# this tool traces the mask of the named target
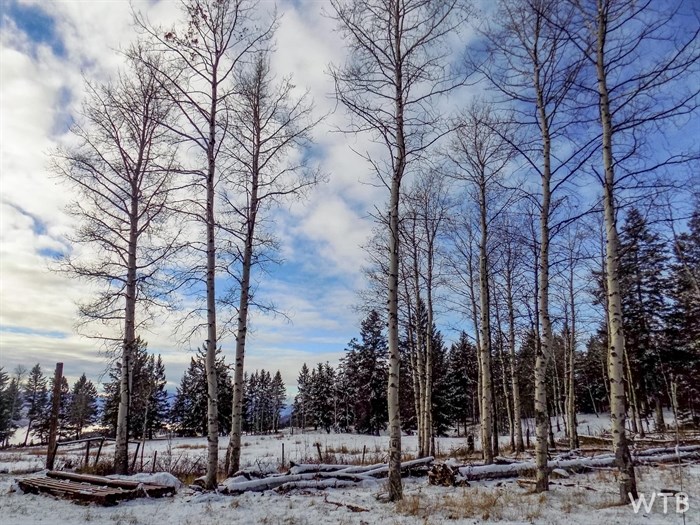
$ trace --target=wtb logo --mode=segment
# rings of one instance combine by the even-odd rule
[[[663,499],[663,514],[667,514],[669,510],[668,500],[670,496],[675,499],[675,514],[683,514],[689,510],[688,494],[680,492],[673,494],[662,492],[657,493],[652,493],[648,499],[646,494],[640,493],[636,501],[633,499],[632,494],[627,494],[630,500],[635,514],[637,514],[643,506],[646,513],[650,513],[652,510],[657,499]]]

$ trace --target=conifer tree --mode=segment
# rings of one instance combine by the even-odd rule
[[[38,362],[30,371],[24,386],[24,401],[28,423],[27,430],[24,441],[26,447],[30,432],[38,428],[48,411],[49,397],[47,389],[47,380],[42,371]]]
[[[71,394],[70,401],[67,408],[67,417],[68,423],[74,432],[76,440],[81,437],[83,429],[96,421],[98,408],[97,405],[97,390],[93,383],[87,379],[84,372],[74,385]]]

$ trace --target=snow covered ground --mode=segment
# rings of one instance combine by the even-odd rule
[[[380,502],[377,498],[385,493],[384,481],[343,489],[295,491],[283,495],[272,491],[231,496],[198,493],[184,487],[174,498],[129,501],[112,508],[84,506],[42,495],[26,495],[12,491],[15,478],[43,468],[45,447],[30,447],[0,452],[0,523],[23,525],[45,524],[146,525],[167,523],[171,525],[232,524],[288,525],[343,524],[367,525],[432,524],[448,523],[463,524],[490,522],[506,524],[646,524],[684,524],[682,515],[676,513],[676,500],[669,497],[665,514],[662,498],[657,498],[648,512],[643,508],[637,514],[631,506],[618,506],[614,471],[606,469],[556,480],[548,494],[532,494],[513,480],[473,482],[470,487],[454,488],[428,486],[427,479],[405,479],[405,499],[397,504]],[[286,462],[318,461],[318,443],[323,454],[332,455],[338,463],[359,462],[364,452],[365,463],[385,462],[388,437],[318,432],[293,433],[286,432],[278,435],[243,436],[242,466],[266,471],[280,470],[283,443]],[[689,497],[685,525],[700,525],[700,465],[685,466],[679,471],[677,464],[657,467],[641,467],[637,469],[640,492],[649,497],[661,489],[683,490]],[[176,438],[147,441],[144,453],[144,470],[149,470],[153,456],[157,455],[158,471],[169,465],[203,465],[206,452],[205,438]],[[442,457],[457,456],[462,462],[466,441],[464,436],[437,439],[437,446]],[[606,416],[580,415],[579,428],[582,433],[598,435],[610,425]],[[85,455],[84,445],[71,445],[58,456],[56,465],[80,465]],[[418,446],[416,436],[404,436],[402,442],[405,453],[414,455]],[[102,458],[110,461],[114,445],[104,447]],[[220,444],[222,459],[229,440],[222,438]],[[508,436],[501,438],[507,448]]]
[[[617,506],[614,475],[606,470],[594,473],[576,476],[565,481],[578,485],[573,487],[554,485],[548,494],[539,495],[530,493],[513,482],[493,482],[473,483],[471,487],[451,488],[429,486],[425,479],[406,480],[404,501],[398,504],[378,502],[376,496],[385,492],[381,481],[372,487],[296,492],[283,495],[273,492],[244,494],[239,496],[194,493],[186,489],[181,490],[174,498],[133,500],[114,507],[80,506],[70,502],[41,495],[26,495],[11,491],[12,477],[0,474],[0,522],[15,525],[55,524],[134,525],[168,524],[173,525],[219,525],[242,524],[281,525],[360,525],[439,524],[444,523],[467,524],[490,522],[506,525],[523,524],[621,524],[683,524],[682,517],[675,513],[675,500],[669,498],[668,513],[664,514],[662,501],[656,501],[651,512],[641,509],[637,515],[631,506]],[[679,487],[677,467],[653,468],[642,467],[638,470],[640,490],[649,494],[659,488]],[[686,524],[693,525],[700,523],[700,467],[692,466],[683,469],[683,486],[690,496]]]

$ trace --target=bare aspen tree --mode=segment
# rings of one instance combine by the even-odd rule
[[[216,210],[218,184],[222,179],[220,156],[223,147],[230,141],[233,126],[227,110],[228,100],[234,96],[234,76],[250,55],[269,40],[273,22],[256,28],[254,21],[257,2],[249,0],[182,0],[181,4],[185,23],[169,29],[154,26],[137,14],[137,25],[149,38],[152,52],[161,57],[162,65],[146,61],[155,71],[164,89],[180,113],[180,120],[172,128],[181,138],[195,146],[201,156],[202,166],[191,169],[200,199],[194,202],[192,217],[205,228],[205,240],[196,252],[205,254],[205,264],[196,279],[206,284],[206,350],[205,366],[207,381],[207,431],[208,453],[205,487],[211,489],[216,488],[218,463],[218,389],[215,363],[218,337],[216,281],[217,269],[217,233],[219,229],[219,216]]]
[[[522,424],[522,409],[517,371],[516,340],[516,311],[515,307],[516,287],[516,280],[522,277],[521,270],[518,260],[523,254],[516,239],[517,234],[511,222],[506,219],[501,227],[504,239],[502,249],[504,288],[508,321],[508,346],[510,362],[510,372],[513,401],[513,410],[515,445],[515,451],[519,453],[525,450],[523,439]]]
[[[433,411],[432,403],[433,375],[432,329],[435,317],[435,298],[436,290],[442,281],[440,242],[451,205],[448,195],[449,189],[444,175],[434,169],[420,173],[404,199],[405,206],[401,213],[400,236],[404,248],[401,259],[409,259],[412,266],[412,275],[413,293],[404,300],[414,313],[413,323],[409,314],[409,327],[413,328],[411,335],[416,339],[411,358],[415,360],[417,377],[415,382],[419,390],[419,399],[416,412],[418,427],[419,447],[419,456],[434,455],[435,449],[432,415]],[[420,319],[423,309],[426,315],[425,332],[421,331],[423,323]]]
[[[172,106],[163,96],[159,83],[149,68],[138,62],[131,61],[115,81],[105,84],[86,84],[87,96],[80,119],[70,128],[77,144],[57,151],[54,156],[54,171],[70,184],[78,197],[68,211],[79,220],[78,228],[70,239],[76,248],[62,258],[59,268],[95,284],[99,290],[93,301],[80,305],[80,313],[85,322],[96,322],[102,327],[95,336],[121,342],[121,369],[114,463],[115,472],[128,474],[128,431],[131,359],[135,348],[138,329],[149,321],[156,308],[165,305],[170,285],[163,271],[178,248],[178,226],[171,221],[174,161],[177,150],[168,136],[167,124],[171,122]],[[121,336],[111,336],[109,330],[121,331]]]
[[[540,176],[538,195],[533,194],[539,211],[539,231],[537,328],[539,332],[535,364],[536,462],[537,466],[536,491],[548,491],[547,445],[548,419],[546,384],[546,371],[552,348],[552,331],[549,302],[550,245],[552,234],[553,194],[567,182],[586,157],[583,153],[589,144],[574,144],[566,138],[566,123],[562,118],[562,109],[577,75],[580,60],[569,50],[565,31],[549,19],[565,20],[570,17],[557,0],[518,0],[500,2],[497,14],[497,27],[486,32],[488,57],[479,69],[515,112],[514,120],[521,126],[522,132],[531,140],[521,140],[518,151],[526,160],[529,167]],[[560,145],[566,148],[567,153],[559,155],[554,151]]]
[[[561,24],[586,60],[591,72],[584,87],[596,95],[589,107],[596,110],[602,154],[602,170],[594,170],[603,189],[603,210],[605,234],[605,268],[608,334],[608,365],[613,443],[619,471],[620,501],[624,503],[637,497],[636,480],[626,432],[625,347],[619,268],[619,243],[617,225],[617,213],[622,199],[629,194],[650,194],[648,189],[654,174],[663,173],[666,184],[675,177],[664,168],[686,162],[697,155],[683,150],[682,141],[669,152],[659,154],[654,147],[646,142],[646,131],[651,128],[662,129],[669,123],[678,123],[678,116],[686,116],[697,112],[700,88],[696,82],[688,81],[699,72],[700,54],[698,25],[690,31],[683,31],[682,16],[698,17],[696,13],[683,13],[683,2],[638,2],[631,0],[571,0],[579,15],[575,25]],[[645,155],[644,149],[655,149],[655,155]]]
[[[493,107],[478,103],[471,106],[461,117],[448,157],[453,168],[451,176],[465,181],[469,184],[465,190],[478,209],[479,255],[480,341],[479,360],[481,383],[480,399],[482,447],[486,464],[492,463],[496,444],[491,442],[494,423],[492,379],[491,316],[491,287],[489,255],[491,248],[490,226],[508,206],[509,198],[502,189],[501,183],[506,176],[508,167],[515,154],[509,138],[503,138],[509,134],[504,122],[499,120]]]
[[[304,158],[297,160],[290,154],[309,145],[311,127],[317,122],[311,118],[311,107],[306,94],[296,98],[292,93],[294,86],[288,77],[277,81],[271,71],[268,51],[260,51],[247,69],[237,75],[236,97],[229,101],[233,129],[231,145],[225,147],[232,164],[226,178],[230,187],[225,196],[225,211],[230,217],[229,226],[234,234],[240,237],[243,245],[242,252],[237,257],[241,262],[240,276],[233,274],[239,289],[236,325],[236,345],[231,433],[225,467],[228,476],[239,470],[243,413],[244,361],[249,312],[253,299],[251,287],[251,273],[254,265],[262,262],[264,255],[261,251],[267,241],[258,233],[266,212],[285,199],[301,197],[303,191],[318,181],[318,173],[307,168]]]
[[[388,396],[390,444],[389,459],[389,497],[392,501],[402,499],[401,468],[401,432],[398,391],[399,387],[398,281],[399,265],[399,212],[401,183],[413,164],[438,137],[437,129],[440,119],[432,104],[434,98],[445,94],[461,82],[450,67],[450,53],[447,40],[463,23],[466,13],[461,0],[330,0],[334,16],[349,49],[349,56],[345,66],[332,68],[337,98],[352,116],[351,132],[369,132],[373,139],[384,145],[389,159],[372,159],[376,174],[389,191],[389,271],[387,304],[388,316],[389,371]]]

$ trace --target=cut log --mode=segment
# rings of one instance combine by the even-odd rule
[[[467,466],[459,468],[460,474],[466,479],[470,481],[492,479],[499,479],[533,475],[536,469],[535,461],[528,461],[506,465],[489,465]],[[602,457],[582,458],[567,460],[554,460],[547,462],[550,469],[559,468],[574,472],[578,472],[601,467],[611,467],[615,465],[615,458],[609,455]],[[700,459],[700,451],[687,451],[678,453],[669,454],[633,456],[633,460],[635,464],[672,463],[680,459]]]
[[[333,478],[318,480],[309,480],[292,482],[288,482],[274,489],[278,492],[283,493],[298,489],[316,489],[321,490],[329,488],[341,488],[355,485],[354,481],[340,480]]]

